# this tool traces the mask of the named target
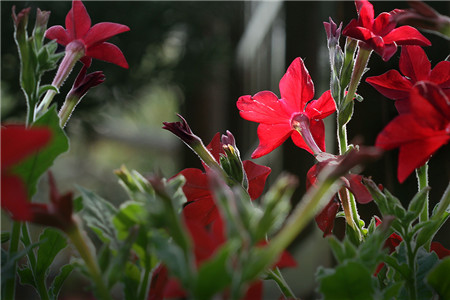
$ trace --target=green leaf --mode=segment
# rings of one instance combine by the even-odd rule
[[[371,272],[360,263],[354,261],[350,261],[338,266],[334,271],[327,274],[322,273],[319,279],[320,281],[319,290],[323,295],[325,300],[340,299],[356,300],[365,299],[373,299],[374,293],[373,281]]]
[[[1,235],[1,242],[2,244],[8,242],[10,239],[10,232],[2,232]]]
[[[59,273],[54,279],[50,287],[49,292],[49,293],[52,298],[52,299],[57,300],[60,291],[64,282],[71,273],[75,267],[75,265],[73,264],[66,264],[61,268]]]
[[[40,86],[38,93],[38,97],[40,97],[46,92],[49,90],[53,90],[58,93],[59,93],[59,91],[55,86],[51,85],[42,85],[44,86]]]
[[[36,287],[36,284],[33,273],[30,268],[26,267],[25,268],[19,269],[17,271],[20,279],[20,283],[23,285],[29,285],[33,287]]]
[[[194,289],[195,298],[202,300],[210,299],[217,293],[221,291],[226,287],[231,284],[232,278],[230,263],[231,255],[237,251],[237,243],[227,243],[216,252],[215,256],[202,264],[198,271],[197,280]]]
[[[130,228],[134,226],[148,223],[148,215],[143,204],[139,202],[131,201],[127,201],[120,206],[118,211],[114,217],[112,222],[116,229],[118,234],[118,238],[122,240],[128,236]]]
[[[427,197],[427,193],[428,193],[430,189],[429,187],[425,187],[415,195],[409,204],[407,213],[405,218],[405,222],[411,223],[413,221],[417,218],[422,211],[426,203]]]
[[[439,295],[441,299],[450,299],[450,278],[449,274],[450,270],[450,257],[446,257],[446,258],[439,262],[430,272],[427,277],[427,281],[432,287]]]
[[[24,256],[30,251],[39,245],[40,242],[38,242],[27,246],[23,249],[22,250],[15,253],[10,257],[8,257],[7,252],[2,250],[2,260],[1,265],[2,263],[1,272],[1,284],[2,290],[4,290],[4,286],[7,281],[12,278],[16,275],[13,271],[14,271],[16,262],[22,258]]]
[[[428,286],[425,281],[426,277],[431,270],[436,265],[439,260],[437,254],[434,252],[428,252],[423,247],[419,249],[417,256],[417,266],[416,278],[418,297],[420,299],[432,299],[432,292]]]
[[[97,235],[104,243],[111,243],[111,247],[116,250],[118,249],[118,242],[116,237],[117,235],[113,220],[118,210],[110,203],[96,194],[88,190],[78,186],[80,192],[83,199],[83,208],[82,212],[83,218],[86,223]]]
[[[61,234],[58,230],[50,228],[46,228],[39,238],[40,244],[39,248],[37,252],[37,257],[36,268],[34,273],[38,276],[45,276],[48,272],[49,267],[53,263],[54,259],[59,252],[67,246],[66,238]]]
[[[338,123],[341,127],[342,126],[348,123],[350,120],[353,114],[354,108],[354,101],[350,101],[344,108],[339,111],[338,116]]]
[[[124,287],[125,299],[128,300],[133,300],[138,299],[139,283],[140,285],[141,277],[141,273],[136,265],[130,264],[132,263],[127,262],[125,266],[123,282],[124,283]]]
[[[46,126],[52,131],[52,138],[50,143],[38,152],[28,158],[14,168],[14,172],[20,176],[24,181],[30,198],[35,194],[37,183],[42,174],[46,172],[52,165],[55,159],[61,154],[67,151],[69,147],[68,139],[64,132],[59,125],[59,118],[56,111],[56,105],[54,105],[42,116],[33,124],[33,127]]]

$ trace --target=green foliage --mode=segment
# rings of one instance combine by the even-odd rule
[[[427,281],[433,288],[437,292],[441,299],[450,299],[450,279],[449,275],[450,267],[450,257],[447,257],[440,262],[428,273],[427,277]]]
[[[55,159],[60,155],[69,149],[69,143],[66,135],[59,125],[59,118],[56,111],[56,105],[53,106],[33,124],[33,127],[38,127],[42,126],[50,129],[52,133],[52,137],[48,145],[29,157],[18,165],[14,167],[14,172],[22,178],[27,188],[30,198],[35,194],[37,182],[40,178],[53,164]]]

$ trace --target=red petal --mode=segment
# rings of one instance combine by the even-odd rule
[[[285,251],[283,251],[280,257],[276,263],[275,266],[279,268],[296,267],[297,265],[297,263],[294,258],[289,252]]]
[[[279,86],[281,96],[286,106],[286,110],[290,115],[295,112],[303,112],[306,104],[310,100],[314,97],[314,86],[310,76],[301,58],[296,58],[291,64],[285,74],[280,81]]]
[[[446,249],[443,245],[438,242],[432,242],[431,245],[430,250],[435,252],[438,255],[439,259],[442,259],[448,256],[450,256],[450,250]]]
[[[87,48],[88,48],[96,44],[101,43],[118,34],[129,31],[130,29],[128,26],[116,23],[108,22],[103,22],[94,25],[87,33],[83,39]]]
[[[368,29],[372,30],[372,26],[374,19],[374,11],[373,6],[369,1],[363,0],[365,1],[355,1],[356,8],[359,15],[358,21],[359,19],[360,24]]]
[[[349,174],[345,177],[348,179],[350,186],[347,188],[351,191],[358,203],[363,204],[369,203],[373,200],[372,196],[369,192],[366,187],[362,182],[362,177],[361,175],[353,174]]]
[[[65,29],[61,26],[60,25],[56,25],[51,27],[47,29],[45,33],[45,37],[51,40],[54,40],[61,45],[66,46],[71,40]]]
[[[162,265],[160,265],[153,273],[151,280],[151,283],[147,300],[158,300],[163,299],[164,295],[164,290],[166,286],[169,279],[168,278],[168,271],[166,267]]]
[[[253,200],[258,198],[263,192],[266,180],[271,171],[272,170],[268,167],[256,164],[246,159],[243,163],[244,169],[246,173],[248,181],[248,192],[250,196]]]
[[[175,177],[181,174],[185,177],[186,181],[183,187],[183,191],[188,201],[193,201],[207,197],[211,197],[211,192],[210,192],[208,179],[206,174],[199,169],[193,168],[186,168],[173,177]]]
[[[372,31],[366,28],[362,27],[356,25],[356,22],[354,23],[351,22],[343,31],[343,35],[359,40],[364,41],[368,41],[373,38],[379,36],[374,35]]]
[[[417,116],[417,121],[424,126],[425,126],[437,131],[441,130],[445,130],[449,123],[450,117],[450,100],[443,90],[436,85],[430,82],[418,82],[411,92],[409,103],[411,112]]]
[[[218,131],[218,133],[216,133],[211,141],[206,147],[210,152],[213,156],[217,162],[219,162],[220,156],[220,154],[224,154],[226,152],[223,150],[223,146],[221,142],[221,135]]]
[[[421,47],[417,46],[403,46],[402,49],[399,64],[400,71],[406,76],[410,78],[413,83],[422,80],[427,80],[429,76],[431,69],[431,65],[424,51]]]
[[[287,113],[284,108],[282,101],[280,101],[276,95],[269,91],[263,91],[256,94],[252,97],[247,95],[239,98],[237,102],[237,106],[240,111],[241,117],[247,120],[260,123],[271,124],[281,123],[285,122],[289,122],[290,117],[291,113]]]
[[[283,124],[276,124],[272,125],[260,124],[258,127],[257,132],[260,142],[258,147],[253,153],[251,157],[254,159],[260,157],[269,153],[281,145],[290,135],[293,131],[289,123]]]
[[[426,46],[430,46],[431,42],[427,39],[416,29],[410,26],[401,26],[391,31],[391,32],[382,38],[386,44],[396,43],[398,45],[411,45]]]
[[[340,206],[339,202],[336,197],[335,195],[330,201],[315,218],[315,220],[320,230],[321,229],[324,233],[324,237],[329,235],[332,234],[332,230],[334,226],[334,222],[336,218],[336,215],[338,211]]]
[[[194,249],[196,261],[197,264],[201,264],[204,261],[208,259],[213,255],[214,255],[215,251],[220,245],[214,238],[214,236],[210,234],[202,223],[195,219],[186,220],[186,225],[189,231],[195,249]]]
[[[91,27],[91,20],[89,15],[85,7],[81,1],[75,0],[72,3],[72,7],[66,17],[65,21],[66,29],[71,41],[77,39],[82,39]]]
[[[17,125],[10,125],[1,127],[1,168],[4,170],[22,160],[28,156],[42,148],[50,141],[52,133],[49,129],[36,127],[30,128],[26,128],[25,126]]]
[[[393,19],[390,13],[389,13],[384,12],[377,16],[378,17],[374,20],[373,27],[373,32],[377,35],[384,36],[386,35],[395,28],[396,24],[396,23]]]
[[[376,52],[381,55],[381,56],[384,61],[388,61],[396,52],[397,50],[397,46],[395,43],[391,43],[391,44],[386,43],[381,49],[375,49]]]
[[[435,83],[441,87],[442,88],[450,88],[450,61],[441,61],[434,67],[430,74],[429,79],[431,81]]]
[[[261,300],[263,295],[263,283],[261,280],[257,280],[255,283],[251,284],[243,298],[240,299],[242,300]]]
[[[33,217],[32,212],[30,208],[30,203],[28,202],[27,191],[24,184],[21,179],[17,176],[9,175],[2,172],[1,181],[1,207],[7,211],[11,213],[13,219],[19,221],[32,221]],[[2,141],[2,146],[4,143]]]
[[[411,82],[406,78],[401,75],[397,70],[391,70],[381,75],[369,77],[366,80],[366,82],[373,86],[376,90],[386,97],[393,100],[404,99],[408,97],[411,90],[412,86]]]
[[[309,147],[304,140],[300,133],[296,131],[293,131],[291,135],[291,138],[294,143],[296,146],[305,150],[314,155],[314,153]]]
[[[401,184],[415,169],[420,167],[424,165],[433,154],[442,146],[446,144],[450,140],[450,136],[444,131],[439,134],[436,134],[427,138],[417,139],[418,140],[404,145],[400,147],[398,166],[398,179]]]
[[[124,68],[128,69],[128,64],[123,54],[120,49],[116,46],[112,44],[108,43],[101,43],[88,48],[85,55],[90,57],[108,62],[112,63]]]
[[[311,119],[323,119],[330,115],[336,111],[336,106],[331,94],[330,90],[328,90],[321,95],[319,99],[311,101],[307,106],[305,111],[310,118]]]

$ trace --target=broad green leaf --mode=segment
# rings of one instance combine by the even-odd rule
[[[392,284],[384,289],[383,288],[382,295],[382,299],[384,300],[388,300],[397,299],[401,288],[403,287],[405,283],[403,281]]]
[[[83,199],[83,209],[81,212],[86,223],[97,235],[104,243],[110,243],[112,248],[116,250],[118,249],[118,243],[116,237],[117,235],[116,230],[113,224],[113,218],[117,213],[117,209],[110,203],[96,194],[88,190],[78,186],[80,192]]]
[[[139,202],[131,201],[127,201],[120,206],[118,211],[114,217],[112,221],[118,233],[118,238],[122,240],[128,236],[130,228],[136,225],[140,225],[148,223],[148,215],[143,204]]]
[[[416,278],[418,297],[420,299],[432,299],[432,292],[428,286],[425,281],[426,277],[433,268],[438,262],[439,260],[435,252],[427,252],[424,248],[420,248],[417,255],[417,265]]]
[[[439,262],[430,272],[427,277],[427,281],[432,287],[439,295],[441,299],[450,299],[450,257],[446,257],[446,258]]]
[[[75,265],[73,264],[66,264],[61,268],[59,273],[54,279],[50,287],[49,292],[49,293],[53,300],[57,300],[60,291],[64,282],[71,273],[75,267]]]
[[[2,248],[1,277],[1,285],[3,291],[4,289],[4,285],[8,280],[12,278],[16,275],[13,271],[16,263],[19,260],[24,256],[30,251],[39,245],[39,242],[35,243],[27,246],[10,257],[8,257],[7,253]]]
[[[30,199],[35,194],[37,183],[42,174],[46,172],[52,165],[55,159],[61,154],[67,151],[69,147],[68,139],[64,132],[59,125],[59,118],[56,111],[56,105],[54,105],[41,117],[33,123],[33,127],[46,126],[52,131],[52,138],[48,145],[25,160],[14,168],[14,172],[23,178],[25,184],[26,184]]]
[[[324,274],[319,278],[320,280],[319,290],[323,295],[325,300],[332,300],[334,299],[339,300],[343,299],[352,300],[352,299],[357,300],[364,299],[366,300],[373,299],[374,295],[374,291],[372,275],[370,271],[360,263],[354,261],[350,261],[336,267],[336,269],[330,274]]]
[[[50,266],[53,263],[54,259],[59,252],[67,246],[67,242],[66,239],[58,230],[50,228],[46,228],[43,233],[39,236],[40,245],[37,252],[37,260],[36,264],[35,275],[40,276],[45,276],[47,273]]]

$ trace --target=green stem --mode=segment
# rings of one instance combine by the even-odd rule
[[[425,163],[423,166],[416,169],[416,174],[418,182],[418,190],[420,191],[426,187],[428,186],[428,163]],[[426,198],[424,207],[420,215],[419,216],[419,222],[423,222],[428,221],[429,217],[429,192],[426,192]]]
[[[356,93],[357,88],[360,82],[365,70],[371,54],[372,50],[365,49],[360,46],[358,52],[350,81],[348,90],[343,102],[342,108],[345,108],[353,99]]]
[[[36,267],[37,261],[33,250],[30,250],[27,255],[30,264],[30,268],[33,274],[34,280],[35,278],[36,288],[41,300],[48,300],[50,299],[47,288],[45,282],[46,277],[45,274],[36,274]],[[31,245],[31,243],[32,243],[30,238],[28,224],[23,222],[22,227],[22,238],[25,246]]]
[[[11,230],[11,236],[10,245],[9,249],[8,254],[9,259],[17,252],[19,244],[20,236],[20,229],[21,225],[18,221],[13,221],[12,227]],[[11,271],[14,275],[9,279],[6,281],[5,286],[4,299],[7,300],[14,300],[15,298],[16,275],[16,271],[17,265],[15,262],[14,265]]]
[[[318,211],[324,207],[334,194],[336,194],[342,185],[342,182],[337,178],[327,178],[316,188],[311,188],[297,205],[292,213],[286,222],[284,227],[273,238],[268,246],[268,251],[273,257],[277,257],[295,238],[306,226],[314,217]]]
[[[77,249],[80,255],[84,261],[90,273],[91,277],[94,282],[98,292],[99,297],[104,300],[108,300],[112,299],[110,295],[109,291],[105,284],[101,275],[100,269],[93,254],[89,248],[86,241],[86,237],[81,233],[79,226],[74,226],[73,229],[69,230],[66,232],[69,237],[74,245]]]
[[[64,128],[72,113],[77,104],[79,103],[80,99],[76,97],[70,97],[72,98],[67,98],[58,114],[60,119],[60,125],[63,129]]]
[[[405,228],[404,232],[405,231],[403,235],[404,240],[407,250],[407,258],[409,266],[411,273],[410,271],[409,276],[411,277],[406,279],[407,284],[410,295],[409,299],[414,300],[418,299],[417,298],[416,283],[416,277],[415,256],[415,252],[413,252],[410,241],[407,237],[407,231]]]
[[[298,299],[290,288],[289,286],[283,277],[281,273],[277,267],[276,269],[272,270],[270,270],[267,277],[275,281],[283,294],[287,299]]]
[[[150,276],[152,268],[150,263],[146,263],[146,267],[144,272],[143,280],[141,281],[138,295],[138,299],[144,300],[148,297],[148,293],[150,286]]]
[[[342,125],[338,123],[337,130],[338,136],[339,150],[339,154],[342,155],[346,152],[348,147],[347,140],[347,134],[346,125],[344,124]]]

